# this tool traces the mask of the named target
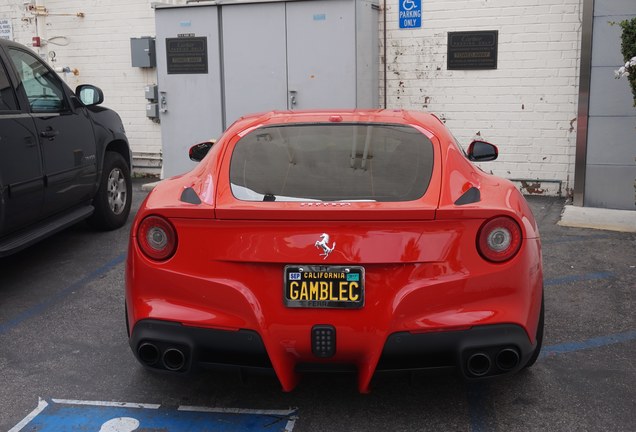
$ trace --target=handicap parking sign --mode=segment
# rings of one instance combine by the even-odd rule
[[[49,401],[40,399],[37,408],[8,432],[28,431],[33,432],[86,431],[103,432],[128,432],[141,431],[148,432],[171,431],[198,432],[209,431],[222,432],[226,431],[267,432],[292,432],[296,418],[296,410],[261,410],[197,407],[182,406],[176,409],[163,408],[159,405],[110,402],[86,401],[53,399]]]
[[[421,26],[422,9],[421,8],[421,0],[399,0],[399,28],[407,29],[410,28],[420,28]]]

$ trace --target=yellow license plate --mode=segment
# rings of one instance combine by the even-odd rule
[[[364,268],[360,266],[326,266],[304,265],[287,265],[284,271],[284,302],[287,307],[316,308],[360,308],[364,306]]]

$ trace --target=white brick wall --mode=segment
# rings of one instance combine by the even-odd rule
[[[549,180],[561,182],[564,194],[573,187],[581,17],[581,0],[422,0],[422,29],[398,29],[398,0],[387,0],[387,108],[427,109],[444,119],[461,143],[465,145],[479,132],[483,138],[497,144],[500,150],[499,161],[482,165],[485,169],[510,179]],[[105,105],[117,110],[122,117],[134,152],[157,154],[161,151],[160,127],[145,117],[144,86],[156,82],[156,69],[132,68],[130,58],[130,38],[155,34],[152,0],[47,0],[42,2],[51,14],[84,12],[85,18],[48,16],[38,26],[43,39],[59,36],[68,37],[68,46],[49,45],[39,50],[44,55],[53,50],[57,55],[54,65],[80,69],[78,77],[67,75],[66,80],[72,88],[81,83],[91,83],[103,88],[106,98]],[[496,70],[446,71],[447,32],[472,30],[499,30],[498,66]],[[35,19],[25,11],[23,0],[6,0],[0,3],[0,18],[13,18],[14,38],[19,42],[29,44],[36,31]],[[381,63],[380,90],[383,99],[383,67]]]
[[[147,153],[158,155],[161,151],[160,127],[145,116],[144,86],[156,82],[156,70],[152,68],[137,68],[131,66],[130,47],[130,37],[155,36],[154,13],[150,0],[52,0],[38,1],[38,5],[44,5],[50,16],[36,18],[26,10],[23,0],[0,0],[0,18],[8,18],[12,20],[15,41],[30,46],[32,37],[37,34],[44,40],[62,35],[69,42],[65,47],[53,43],[66,43],[63,39],[55,39],[41,48],[32,48],[47,59],[50,51],[56,52],[55,61],[48,61],[54,67],[67,67],[80,70],[78,75],[60,73],[73,90],[78,84],[88,83],[96,85],[104,91],[105,99],[104,105],[117,111],[122,119],[134,154]],[[74,15],[78,12],[85,13],[83,18]],[[69,14],[73,16],[59,16],[55,14]],[[158,169],[153,172],[159,174]]]
[[[422,0],[422,27],[418,29],[399,29],[398,14],[400,0],[387,0],[387,108],[426,109],[441,117],[464,146],[477,134],[499,146],[500,156],[497,162],[482,164],[484,169],[507,178],[561,181],[563,194],[573,187],[580,47],[581,0]],[[498,68],[494,70],[463,71],[446,69],[448,31],[498,30]],[[552,192],[559,190],[546,182],[540,186]]]

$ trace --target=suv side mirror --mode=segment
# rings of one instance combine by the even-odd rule
[[[104,96],[102,90],[95,86],[86,84],[84,84],[76,87],[75,93],[85,106],[90,106],[97,105],[101,104],[104,100]]]
[[[189,158],[195,162],[199,162],[205,157],[216,141],[217,140],[211,139],[211,140],[200,143],[193,146],[189,149]]]
[[[491,161],[497,159],[498,155],[498,150],[496,146],[487,142],[481,141],[472,141],[469,146],[468,151],[468,159],[472,161],[478,161],[476,162],[487,161]]]

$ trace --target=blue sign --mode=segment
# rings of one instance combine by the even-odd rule
[[[296,418],[296,410],[279,411],[196,407],[162,408],[158,405],[66,400],[54,399],[50,401],[41,399],[36,409],[10,431],[65,432],[80,431],[103,432],[164,431],[197,432],[210,431],[221,432],[225,431],[268,432],[292,431]]]
[[[399,0],[399,28],[420,28],[421,26],[422,9],[421,8],[421,0]]]

